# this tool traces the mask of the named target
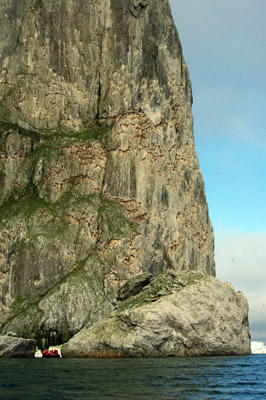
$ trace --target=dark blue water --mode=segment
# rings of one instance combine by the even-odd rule
[[[101,399],[152,399],[225,400],[266,400],[266,355],[251,355],[253,356],[235,357],[173,358],[157,359],[18,359],[0,359],[0,400],[53,400],[60,399],[64,400]]]

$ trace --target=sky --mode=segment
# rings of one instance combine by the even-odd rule
[[[210,217],[214,228],[215,242],[216,275],[218,279],[232,283],[235,289],[244,293],[249,303],[249,318],[252,341],[263,341],[266,345],[266,26],[265,22],[266,8],[266,0],[170,0],[173,15],[182,44],[184,56],[189,69],[192,82],[193,100],[194,131],[196,147],[205,182]]]

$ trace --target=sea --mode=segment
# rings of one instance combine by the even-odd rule
[[[74,400],[93,399],[97,400],[106,399],[150,399],[211,400],[266,400],[266,354],[262,355],[185,358],[115,359],[47,359],[38,358],[32,359],[0,359],[0,400]]]

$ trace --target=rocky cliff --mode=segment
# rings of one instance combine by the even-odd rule
[[[36,338],[42,346],[64,342],[83,327],[87,327],[102,319],[115,306],[117,289],[129,278],[137,274],[146,273],[156,276],[168,270],[193,271],[215,275],[212,226],[209,219],[204,184],[194,144],[191,85],[177,32],[172,19],[168,0],[105,0],[99,1],[71,0],[0,0],[1,29],[0,34],[0,149],[1,153],[0,166],[0,328],[3,333],[13,330],[22,336]]]

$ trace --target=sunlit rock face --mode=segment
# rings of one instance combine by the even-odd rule
[[[248,305],[245,297],[241,292],[236,293],[231,285],[224,283],[209,275],[190,272],[177,273],[168,272],[152,279],[148,282],[145,275],[146,286],[135,294],[128,292],[129,297],[120,302],[115,310],[105,318],[88,329],[84,329],[76,335],[66,344],[62,348],[62,357],[112,357],[116,358],[123,357],[201,356],[214,355],[250,354],[250,335],[248,321]]]
[[[172,18],[168,0],[104,0],[100,1],[66,0],[61,1],[49,0],[0,0],[1,29],[0,34],[0,105],[1,133],[0,185],[1,219],[0,266],[1,270],[0,309],[2,331],[12,330],[56,343],[65,340],[84,327],[99,320],[114,307],[116,291],[127,278],[145,272],[155,276],[168,270],[201,272],[215,275],[213,230],[209,219],[204,184],[194,144],[191,88],[188,70],[183,58],[181,46]]]
[[[134,111],[145,110],[152,122],[158,124],[172,119],[173,107],[179,105],[182,95],[191,97],[189,80],[186,67],[183,62],[181,46],[171,16],[168,1],[104,0],[100,2],[96,1],[70,0],[58,1],[54,0],[36,1],[23,0],[19,2],[15,0],[7,1],[2,0],[0,7],[2,22],[0,49],[1,59],[1,94],[5,107],[1,109],[1,114],[9,117],[12,121],[35,128],[66,129],[73,130],[78,129],[86,123],[100,117],[115,117],[120,114]]]

